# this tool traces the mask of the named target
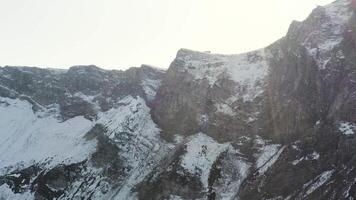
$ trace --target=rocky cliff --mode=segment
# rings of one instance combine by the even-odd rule
[[[220,55],[181,49],[167,71],[144,65],[139,68],[131,68],[125,71],[104,70],[94,66],[75,66],[67,70],[44,69],[24,67],[0,67],[0,199],[225,199],[287,199],[356,199],[356,137],[356,2],[351,0],[339,0],[324,7],[317,7],[305,21],[292,23],[286,36],[266,48],[238,55]]]

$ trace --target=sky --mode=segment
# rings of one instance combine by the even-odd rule
[[[267,46],[285,35],[292,20],[304,20],[317,5],[325,5],[333,0],[172,0],[0,0],[0,66],[10,65],[17,66],[34,66],[48,68],[68,68],[75,65],[86,65],[93,64],[106,69],[125,69],[143,64],[148,64],[162,68],[168,68],[180,48],[186,48],[194,50],[228,54],[242,53]]]

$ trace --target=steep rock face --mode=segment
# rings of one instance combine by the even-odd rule
[[[355,88],[355,57],[356,53],[354,36],[355,16],[352,1],[338,1],[325,7],[319,7],[302,23],[293,23],[286,37],[269,47],[275,56],[271,57],[268,90],[268,98],[265,115],[270,115],[270,121],[268,135],[288,145],[277,163],[263,176],[256,176],[251,179],[246,180],[246,184],[240,194],[242,199],[267,199],[271,198],[288,199],[354,199],[353,183],[354,174],[353,170],[354,160],[353,154],[355,142],[353,134],[346,134],[346,127],[355,126]]]
[[[176,134],[190,135],[202,131],[222,141],[228,141],[236,137],[238,131],[241,135],[246,134],[251,134],[251,128],[247,125],[256,119],[261,101],[260,97],[262,93],[268,68],[266,61],[266,52],[261,50],[239,55],[218,55],[191,51],[183,49],[178,52],[176,58],[171,65],[159,90],[153,106],[153,117],[158,124],[163,130],[166,136],[170,136]]]
[[[246,94],[235,88],[248,88],[248,83],[235,80],[231,68],[240,69],[236,73],[244,74],[240,67],[244,65],[252,69],[256,61],[244,62],[240,60],[231,64],[225,56],[181,50],[167,72],[167,77],[159,91],[153,110],[153,117],[167,134],[191,134],[202,131],[221,141],[236,141],[238,137],[251,134],[270,138],[284,146],[283,150],[278,154],[279,158],[271,168],[262,174],[258,166],[253,164],[238,196],[242,199],[284,199],[339,199],[352,197],[353,171],[354,134],[355,120],[355,54],[355,2],[341,0],[324,7],[319,7],[303,22],[293,22],[287,36],[263,50],[262,62],[268,70],[259,77],[261,87],[254,85],[259,91],[257,98],[244,99]],[[225,108],[225,118],[218,117],[219,110],[215,106],[217,101],[230,105],[238,105],[232,112],[239,119],[234,119]],[[233,95],[243,100],[233,102],[229,101]],[[254,154],[253,147],[249,147],[246,156]],[[207,119],[203,125],[199,121],[201,114]],[[230,56],[241,59],[246,54]],[[244,111],[249,114],[244,121]],[[248,110],[250,105],[255,110]],[[219,86],[219,91],[213,89]],[[250,158],[249,163],[255,163]],[[229,83],[219,85],[220,82]],[[250,115],[257,112],[257,116]],[[218,130],[211,127],[218,126]],[[221,119],[224,123],[218,124]],[[249,118],[253,119],[251,124]]]
[[[278,106],[276,109],[271,111],[276,125],[275,134],[295,133],[299,134],[309,127],[318,120],[323,119],[334,118],[333,120],[347,121],[356,119],[352,108],[355,104],[353,94],[354,89],[355,51],[355,42],[350,36],[354,33],[350,27],[355,26],[354,13],[350,5],[351,1],[339,1],[325,7],[318,7],[313,12],[303,23],[293,23],[287,36],[270,48],[275,56],[271,60],[271,72],[269,75],[269,89],[270,105]],[[341,116],[342,110],[346,111],[348,116]],[[281,115],[278,113],[289,113],[291,117]],[[292,118],[286,123],[280,123],[287,118]],[[284,109],[290,112],[280,111]]]

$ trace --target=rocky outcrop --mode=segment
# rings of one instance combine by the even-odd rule
[[[267,199],[271,198],[308,199],[352,199],[352,190],[353,181],[348,180],[353,176],[353,156],[349,153],[355,150],[349,148],[354,145],[354,136],[346,136],[340,128],[340,124],[346,123],[355,124],[355,83],[355,59],[356,51],[353,38],[354,12],[350,1],[338,1],[325,7],[319,7],[303,22],[292,24],[286,37],[269,47],[273,55],[270,61],[270,71],[268,81],[268,99],[265,114],[270,115],[269,132],[269,136],[289,145],[278,161],[264,176],[258,176],[246,181],[246,185],[241,192],[241,199]]]
[[[153,107],[153,118],[162,129],[165,136],[171,136],[177,134],[190,135],[200,131],[208,134],[221,141],[230,141],[238,136],[252,134],[256,132],[249,126],[257,117],[262,99],[260,97],[263,91],[268,68],[266,61],[266,52],[262,50],[239,55],[219,55],[197,52],[183,49],[178,52],[176,59],[173,62],[168,70],[156,97]]]
[[[83,115],[93,118],[98,111],[106,111],[113,107],[117,99],[125,97],[129,95],[134,96],[139,96],[147,100],[151,100],[163,76],[164,71],[145,65],[139,68],[131,68],[126,71],[107,71],[94,66],[76,66],[72,67],[68,70],[56,70],[35,68],[23,67],[4,67],[0,69],[0,92],[5,97],[11,97],[26,96],[41,105],[45,107],[56,105],[60,107],[61,116],[64,120]]]

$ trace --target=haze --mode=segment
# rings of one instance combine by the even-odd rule
[[[200,0],[54,0],[0,0],[0,66],[8,65],[65,68],[75,65],[93,64],[108,69],[125,69],[132,66],[139,66],[144,63],[149,64],[163,68],[167,68],[180,48],[185,48],[203,51],[211,51],[215,53],[241,53],[266,46],[285,35],[292,20],[304,20],[314,7],[332,2],[331,0]]]

